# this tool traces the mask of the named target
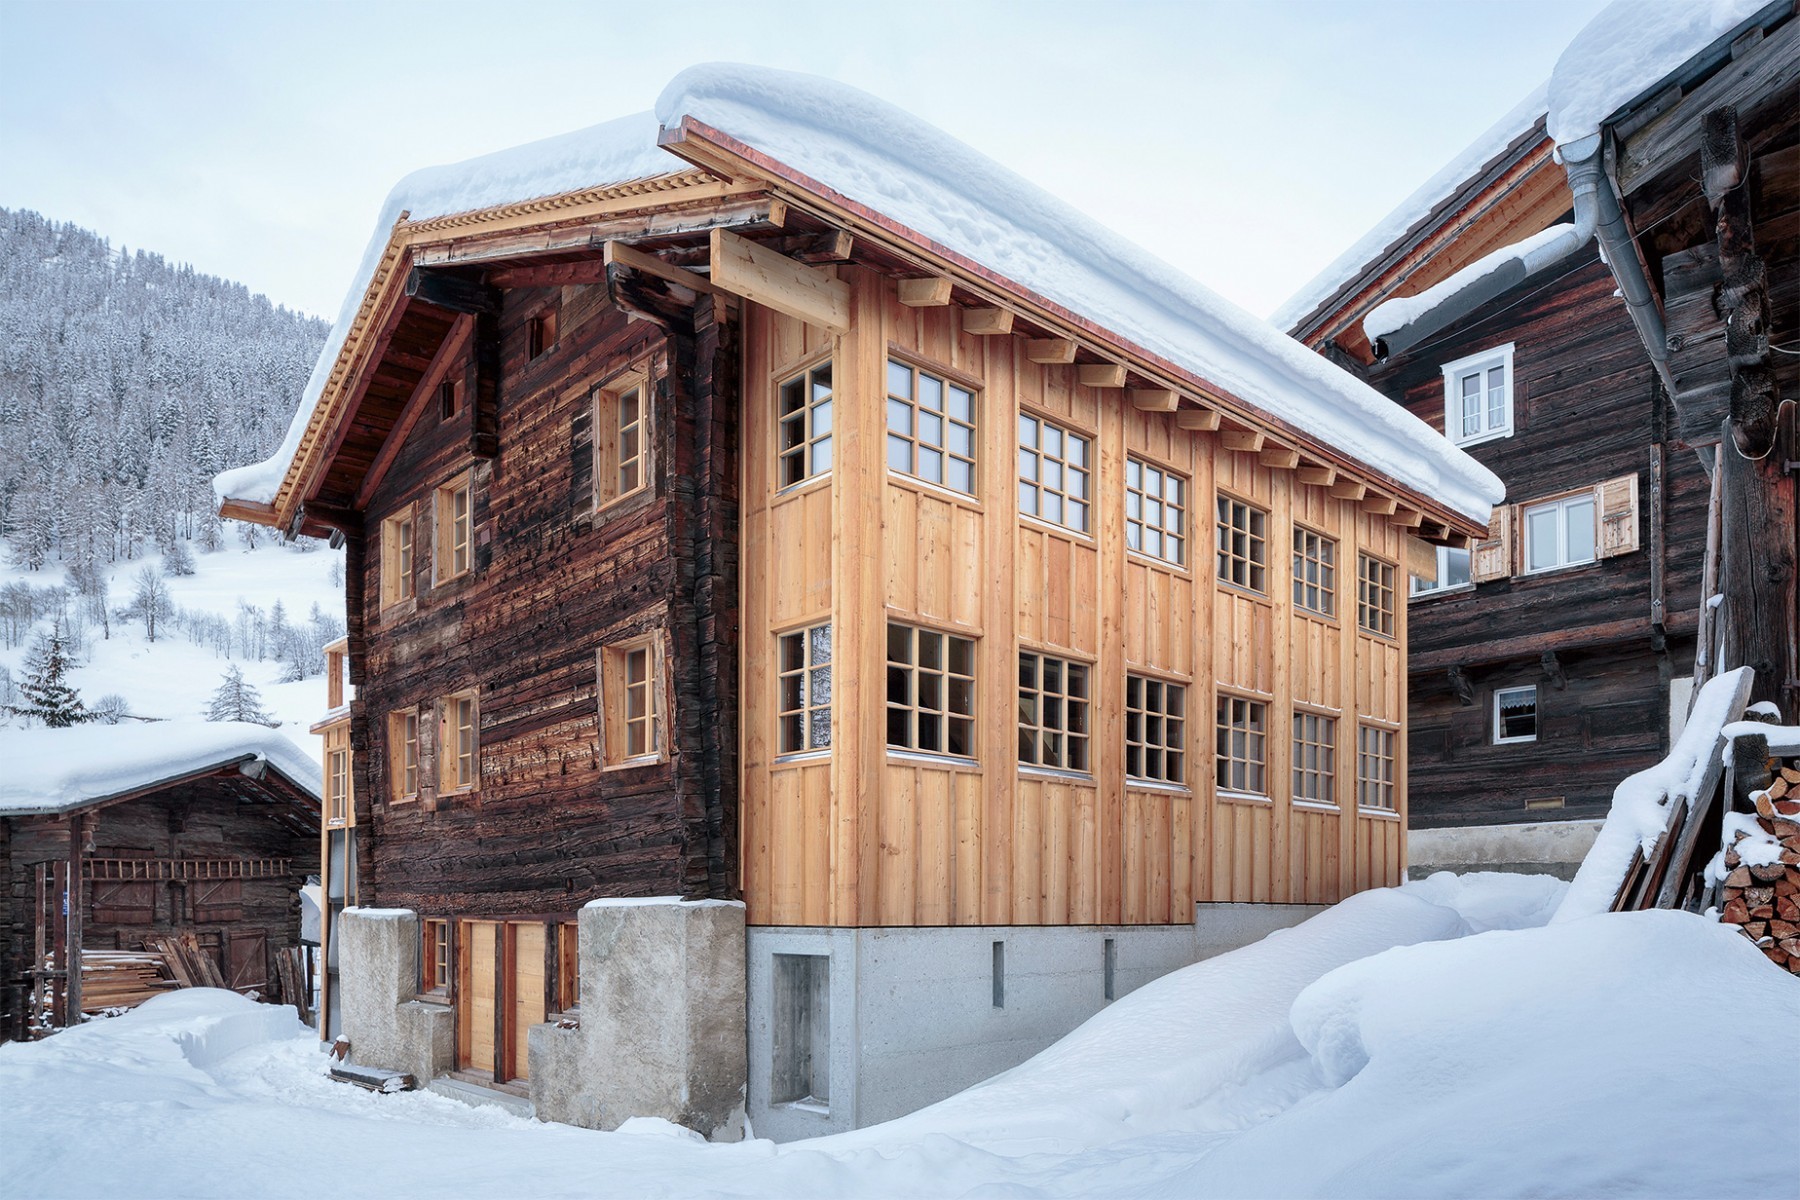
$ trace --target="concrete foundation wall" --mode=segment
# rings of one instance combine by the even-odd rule
[[[1602,823],[1596,819],[1414,830],[1408,832],[1408,878],[1421,879],[1438,871],[1467,872],[1486,871],[1531,874],[1548,874],[1570,881],[1594,841]]]
[[[421,1086],[454,1065],[453,1016],[448,1006],[417,1001],[419,929],[417,915],[407,910],[351,908],[342,913],[333,932],[340,963],[337,984],[343,1035],[350,1040],[352,1062],[410,1073]]]
[[[1193,926],[904,928],[900,929],[751,928],[748,933],[750,1120],[756,1136],[785,1141],[871,1125],[921,1108],[1018,1064],[1066,1034],[1106,1004],[1107,942],[1113,944],[1113,1000],[1173,970],[1252,942],[1318,912],[1318,906],[1203,905]],[[777,1034],[774,955],[821,955],[829,958],[829,1096],[826,1104],[771,1103]],[[1001,943],[1002,966],[997,990],[995,943]]]

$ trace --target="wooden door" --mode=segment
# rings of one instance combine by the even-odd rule
[[[267,931],[240,931],[231,933],[228,943],[228,986],[236,990],[267,988],[268,982],[267,959]]]
[[[495,970],[498,923],[483,921],[461,922],[458,952],[458,990],[457,995],[458,1067],[492,1073],[495,1068]]]
[[[509,1028],[507,1036],[511,1053],[508,1078],[525,1079],[528,1075],[527,1031],[530,1027],[546,1021],[545,988],[545,961],[546,947],[545,926],[535,922],[516,922],[508,930],[511,947],[509,982]]]

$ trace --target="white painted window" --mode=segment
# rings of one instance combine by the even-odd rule
[[[1593,562],[1596,557],[1596,505],[1592,490],[1559,499],[1526,506],[1521,510],[1524,533],[1524,571],[1528,573]]]
[[[1498,689],[1494,692],[1493,741],[1497,744],[1536,741],[1538,728],[1537,691],[1535,684]]]
[[[1463,445],[1511,435],[1514,427],[1513,412],[1512,360],[1514,345],[1509,344],[1447,364],[1442,368],[1446,393],[1445,434],[1454,443]]]
[[[1436,546],[1436,572],[1433,578],[1411,577],[1411,594],[1416,596],[1465,587],[1471,584],[1471,553],[1469,549],[1443,546]]]

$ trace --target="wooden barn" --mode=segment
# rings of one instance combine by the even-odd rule
[[[591,995],[584,904],[606,897],[741,899],[747,929],[748,1103],[758,1132],[785,1137],[883,1120],[1020,1060],[1129,987],[1403,873],[1408,573],[1484,535],[1494,479],[1366,386],[956,142],[862,93],[808,77],[717,67],[678,77],[657,112],[407,181],[397,188],[281,455],[220,478],[224,514],[347,545],[348,599],[351,902],[418,914],[416,1004],[444,1006],[452,1049],[420,1067],[546,1099],[538,1042],[526,1033]],[[931,195],[954,201],[967,219],[946,224]]]
[[[1661,760],[1682,725],[1693,690],[1722,661],[1757,666],[1759,699],[1796,704],[1792,418],[1777,453],[1774,396],[1794,394],[1798,360],[1766,349],[1759,354],[1763,378],[1760,428],[1746,455],[1727,453],[1727,468],[1746,463],[1748,498],[1735,505],[1714,466],[1722,422],[1736,410],[1719,255],[1732,239],[1700,185],[1702,121],[1729,108],[1740,131],[1735,196],[1754,215],[1760,246],[1772,299],[1759,318],[1763,345],[1796,343],[1794,221],[1800,202],[1799,30],[1791,3],[1775,3],[1698,43],[1705,47],[1667,73],[1655,67],[1558,155],[1554,87],[1534,94],[1283,308],[1276,323],[1456,442],[1505,481],[1508,501],[1473,551],[1440,548],[1437,573],[1411,583],[1408,760],[1415,869],[1517,866],[1572,874],[1620,779]],[[1606,30],[1599,22],[1556,68],[1570,91],[1584,72],[1601,73]]]
[[[13,1038],[73,1023],[76,1014],[118,1004],[120,988],[101,978],[120,951],[140,951],[161,938],[191,936],[226,987],[270,992],[278,952],[300,943],[299,889],[318,871],[320,812],[317,765],[285,736],[261,726],[237,723],[161,722],[153,724],[0,731],[0,880],[0,922],[7,1016],[0,1033]]]

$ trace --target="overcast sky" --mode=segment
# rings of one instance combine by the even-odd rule
[[[404,173],[650,108],[672,75],[697,61],[738,61],[809,71],[858,85],[935,123],[1172,261],[1253,312],[1267,314],[1548,75],[1558,54],[1603,0],[1366,0],[1242,3],[1004,3],[969,0],[692,2],[142,3],[0,0],[0,208],[28,208],[239,281],[289,307],[335,316],[387,191]]]

